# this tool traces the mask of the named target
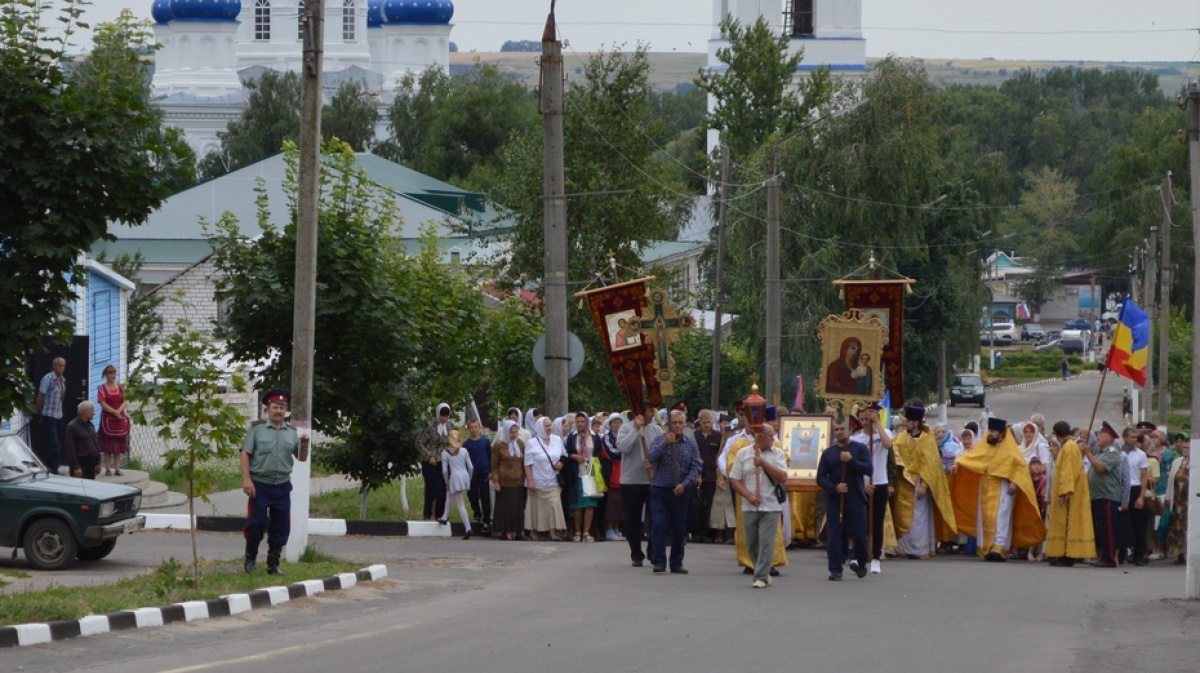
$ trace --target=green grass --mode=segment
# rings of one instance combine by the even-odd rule
[[[240,489],[242,483],[239,459],[236,455],[231,457],[212,460],[205,463],[204,469],[216,475],[218,480],[214,492],[219,492]],[[150,480],[164,483],[170,491],[190,495],[186,477],[180,472],[161,467],[149,471]]]
[[[6,586],[10,582],[5,579],[5,577],[21,579],[30,577],[28,573],[19,570],[9,569],[0,569],[0,587]]]
[[[421,520],[424,497],[424,488],[423,481],[419,476],[407,480],[407,495],[411,509],[406,511],[401,507],[400,494],[400,484],[398,480],[388,484],[368,494],[367,520],[384,521]],[[332,492],[315,496],[310,500],[310,517],[321,518],[360,519],[360,495],[357,489]],[[459,522],[457,508],[452,506],[451,510],[450,521]]]
[[[242,560],[201,561],[201,589],[193,590],[191,568],[171,558],[151,573],[103,585],[80,587],[62,587],[4,595],[0,601],[0,625],[78,619],[84,616],[145,607],[154,607],[178,602],[213,598],[232,593],[244,593],[255,589],[356,571],[362,565],[327,556],[310,547],[296,564],[282,563],[281,567],[287,576],[283,578],[267,575],[264,568],[248,575],[240,570]]]

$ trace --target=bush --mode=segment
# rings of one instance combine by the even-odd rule
[[[985,367],[993,377],[1025,377],[1043,375],[1052,376],[1061,374],[1061,362],[1063,355],[1061,350],[1056,349],[1051,351],[1042,352],[1022,351],[1004,355],[995,369],[988,369],[985,362]],[[1071,355],[1067,358],[1071,373],[1079,373],[1084,367],[1084,360],[1079,355]]]

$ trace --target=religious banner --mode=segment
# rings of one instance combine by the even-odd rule
[[[575,295],[587,298],[596,326],[605,345],[605,351],[623,394],[631,409],[639,413],[643,410],[647,396],[655,406],[662,404],[662,393],[655,367],[657,356],[656,348],[639,329],[643,313],[647,308],[647,284],[653,277],[640,279],[584,291]]]
[[[879,400],[883,396],[884,383],[879,371],[879,364],[887,339],[887,330],[876,315],[867,315],[855,309],[843,314],[829,316],[818,325],[818,338],[822,344],[822,363],[817,391],[826,401],[839,405],[843,413],[848,413],[854,403],[868,403]]]
[[[913,281],[909,279],[893,280],[841,280],[834,283],[841,286],[848,310],[858,309],[863,315],[877,318],[887,331],[888,337],[877,367],[893,400],[905,400],[903,373],[903,338],[904,298],[908,287]]]
[[[648,294],[648,303],[637,320],[630,323],[630,328],[633,333],[641,336],[645,342],[653,347],[656,375],[662,394],[673,396],[674,365],[675,361],[670,352],[670,345],[678,340],[680,331],[691,330],[695,323],[694,319],[690,314],[677,312],[674,306],[668,303],[668,298],[665,290],[654,288]]]

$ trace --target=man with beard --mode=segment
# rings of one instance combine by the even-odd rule
[[[934,432],[924,421],[926,408],[918,402],[911,402],[905,406],[905,431],[895,438],[894,444],[899,475],[896,484],[896,500],[893,506],[893,517],[899,552],[911,559],[925,559],[936,553],[936,542],[952,540],[956,535],[955,515]]]
[[[985,442],[957,459],[951,471],[950,485],[959,531],[978,540],[978,555],[988,562],[1007,562],[1009,549],[1033,546],[1045,540],[1045,530],[1028,466],[1005,420],[992,416],[988,421]]]
[[[1064,421],[1058,421],[1052,428],[1058,444],[1051,444],[1051,451],[1054,455],[1055,473],[1049,500],[1048,528],[1046,550],[1050,565],[1060,567],[1072,567],[1077,560],[1094,557],[1096,552],[1088,478],[1084,468],[1080,448],[1073,438],[1070,425]]]
[[[851,568],[861,580],[868,572],[868,544],[866,538],[866,522],[868,498],[864,486],[872,477],[873,469],[869,450],[866,445],[850,440],[846,419],[838,418],[833,425],[835,443],[822,453],[817,470],[817,483],[828,495],[827,532],[827,559],[831,582],[842,579],[843,551],[849,541],[853,540],[855,560],[851,562]]]

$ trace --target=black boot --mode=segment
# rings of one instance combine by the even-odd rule
[[[282,549],[282,545],[269,545],[267,560],[268,569],[266,574],[273,575],[283,575],[284,573],[280,570],[279,566]]]
[[[248,573],[252,572],[255,568],[258,548],[257,544],[253,544],[247,541],[245,551],[245,558],[243,567],[245,572]]]

